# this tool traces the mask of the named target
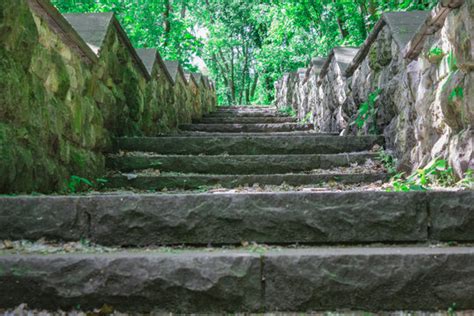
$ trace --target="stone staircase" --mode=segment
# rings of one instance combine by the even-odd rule
[[[372,149],[382,145],[382,138],[373,136],[355,137],[313,133],[311,125],[302,125],[270,108],[236,108],[223,108],[194,124],[184,126],[180,134],[151,138],[123,138],[117,140],[117,153],[110,156],[108,163],[111,172],[108,185],[110,192],[71,196],[30,196],[0,197],[0,239],[17,240],[48,240],[63,243],[79,242],[83,246],[57,253],[46,247],[19,250],[12,247],[0,251],[0,307],[11,308],[25,302],[32,308],[93,310],[104,305],[122,312],[228,313],[295,312],[356,310],[373,312],[404,310],[446,310],[455,305],[459,309],[474,309],[474,249],[469,243],[474,241],[474,195],[472,191],[391,193],[380,190],[362,190],[361,184],[385,181],[387,175],[375,166],[377,155]],[[349,190],[340,190],[339,184],[349,185]]]

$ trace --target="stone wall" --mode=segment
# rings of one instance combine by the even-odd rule
[[[0,172],[0,193],[21,192],[48,192],[65,190],[72,174],[93,180],[104,175],[104,153],[110,150],[113,136],[153,135],[175,129],[179,122],[190,122],[192,115],[181,108],[179,116],[175,95],[186,94],[183,85],[179,91],[171,84],[171,79],[159,66],[150,72],[141,60],[115,18],[110,14],[85,17],[68,16],[74,27],[46,0],[5,0],[0,2]],[[209,89],[209,95],[216,94]]]
[[[298,78],[297,73],[292,72],[284,74],[281,80],[276,83],[277,88],[275,96],[275,100],[274,103],[277,108],[281,109],[291,107],[296,111],[298,109],[293,106],[297,103],[294,101],[295,95],[295,91],[296,83]]]
[[[307,107],[302,96],[298,102],[299,118],[304,117],[308,111],[313,111],[316,130],[323,132],[339,132],[345,134],[367,133],[376,131],[385,135],[387,148],[391,150],[398,159],[400,170],[411,171],[425,165],[434,158],[446,158],[459,177],[469,168],[474,168],[473,149],[474,97],[473,65],[474,3],[470,1],[444,0],[431,12],[403,12],[385,13],[360,49],[351,51],[346,57],[340,59],[340,48],[334,48],[323,66],[317,83],[311,82],[303,93],[309,94]],[[358,114],[358,108],[379,90],[375,105],[377,110],[375,120],[367,119],[363,128],[359,129],[353,124]],[[284,93],[284,81],[277,85],[277,95]],[[312,82],[311,71],[307,81]]]
[[[92,86],[92,66],[95,61],[93,53],[75,37],[72,29],[58,25],[56,30],[51,28],[48,21],[49,15],[35,2],[35,11],[31,10],[26,0],[0,1],[0,163],[0,192],[22,192],[58,190],[63,189],[71,173],[90,178],[103,172],[104,159],[101,153],[109,143],[109,135],[104,126],[103,116],[91,92]]]

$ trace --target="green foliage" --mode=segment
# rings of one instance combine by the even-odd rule
[[[191,60],[198,52],[202,47],[202,43],[191,31],[193,26],[192,22],[186,15],[187,10],[191,9],[196,1],[182,0],[178,1],[166,0],[140,1],[116,0],[52,0],[53,4],[63,13],[102,12],[114,12],[122,25],[126,31],[134,46],[138,48],[158,48],[164,59],[179,60],[184,67],[194,72],[197,68],[191,65]],[[169,9],[167,12],[167,4],[169,4]]]
[[[385,151],[386,150],[381,149],[378,153],[378,159],[383,165],[387,171],[389,175],[393,175],[396,173],[397,169],[396,170],[397,160],[393,156]]]
[[[458,186],[469,189],[474,189],[474,169],[468,169],[465,173],[463,179],[460,180],[457,184]]]
[[[454,102],[458,100],[463,100],[464,98],[464,91],[462,87],[455,87],[451,93],[449,97],[449,101]]]
[[[105,179],[99,178],[94,181],[89,180],[85,178],[74,175],[69,178],[70,179],[68,183],[68,192],[73,194],[81,192],[85,192],[93,190],[98,190],[103,189],[105,185],[108,181]]]
[[[366,128],[370,134],[377,134],[378,130],[376,124],[377,114],[378,108],[376,107],[376,103],[379,98],[380,94],[382,91],[381,89],[377,89],[368,95],[368,100],[360,105],[358,110],[358,114],[355,120],[351,125],[356,125],[357,128],[360,129]]]
[[[308,113],[307,113],[303,119],[299,123],[303,125],[308,124],[312,123],[311,122],[311,120],[313,116],[313,112],[312,111]]]
[[[285,106],[287,107],[280,108],[279,107],[278,112],[283,115],[286,115],[292,117],[296,117],[297,114],[294,109],[290,106]]]
[[[444,58],[445,54],[441,48],[439,47],[435,47],[431,49],[430,50],[427,54],[427,56],[428,60],[432,63],[438,63]]]
[[[406,178],[404,178],[404,174],[400,173],[394,176],[391,181],[391,187],[388,191],[400,192],[413,191],[427,191],[431,185],[437,185],[443,187],[447,187],[456,185],[454,174],[452,168],[448,166],[447,161],[442,159],[433,159],[426,167],[419,169],[414,173]]]
[[[164,58],[178,60],[188,69],[193,70],[193,58],[198,57],[203,59],[212,77],[217,83],[218,104],[270,104],[274,94],[273,82],[281,78],[282,74],[308,65],[312,57],[326,56],[333,47],[345,45],[360,46],[384,11],[426,10],[433,7],[438,0],[399,0],[395,1],[377,0],[366,1],[328,0],[305,0],[293,1],[271,0],[164,0],[142,1],[116,0],[53,0],[54,4],[63,12],[93,12],[114,11],[136,47],[154,47],[159,49]]]

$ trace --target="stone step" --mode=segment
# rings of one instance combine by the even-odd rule
[[[344,174],[331,173],[319,174],[283,174],[261,175],[220,175],[180,174],[163,174],[157,175],[141,174],[136,174],[115,175],[107,178],[107,188],[132,188],[142,190],[156,190],[160,191],[164,189],[198,190],[206,187],[219,186],[225,188],[236,188],[240,186],[267,185],[274,185],[276,186],[284,184],[291,186],[314,185],[318,185],[332,181],[343,184],[361,184],[387,180],[388,176],[384,173],[366,173],[352,174],[348,173]]]
[[[95,243],[108,246],[202,245],[239,244],[243,241],[282,245],[291,244],[365,244],[382,243],[391,244],[413,242],[474,242],[474,232],[473,191],[449,192],[414,192],[396,193],[377,191],[343,192],[297,192],[210,194],[128,194],[124,193],[81,196],[36,196],[0,197],[0,240],[39,240],[76,241],[87,239]]]
[[[123,138],[116,139],[116,144],[118,149],[126,151],[132,151],[153,152],[161,154],[171,154],[194,155],[204,154],[209,155],[217,155],[226,153],[230,155],[234,155],[245,154],[249,155],[272,154],[327,154],[371,150],[375,144],[382,145],[384,141],[383,137],[379,136],[331,136],[314,134],[298,135],[287,134],[285,135],[243,135],[239,134],[230,136],[228,135],[220,135],[216,136],[207,134],[203,136],[186,136]]]
[[[363,164],[369,159],[377,160],[378,154],[366,152],[335,154],[291,155],[217,155],[213,156],[171,155],[167,155],[145,154],[137,152],[123,155],[112,155],[107,160],[107,167],[112,170],[127,172],[146,169],[157,169],[163,172],[196,173],[205,174],[267,174],[290,173],[306,172],[316,169],[330,169],[336,167],[349,166],[356,163]]]
[[[466,310],[474,308],[472,296],[474,289],[474,247],[435,248],[425,247],[386,247],[370,248],[352,247],[348,248],[328,248],[286,249],[257,252],[241,250],[219,250],[212,252],[203,249],[168,253],[160,251],[149,251],[131,250],[127,252],[103,253],[0,255],[0,306],[10,309],[26,302],[30,308],[57,310],[69,310],[77,308],[84,310],[100,309],[105,303],[120,312],[145,313],[153,312],[184,313],[234,313],[293,312],[327,310],[355,310],[378,311],[409,310],[447,310],[455,301],[457,309]]]
[[[198,120],[194,123],[201,124],[260,124],[267,124],[290,123],[297,123],[297,118],[290,117],[286,117],[274,116],[276,117],[266,116],[259,117],[257,116],[252,117],[226,116],[221,117],[204,117],[200,120]]]
[[[279,123],[275,124],[190,124],[180,125],[179,129],[185,131],[217,132],[237,133],[244,132],[261,132],[265,133],[272,132],[282,132],[301,131],[305,131],[314,129],[314,125],[310,124],[286,123]]]
[[[257,133],[247,132],[242,132],[238,133],[232,132],[223,133],[219,132],[211,132],[189,131],[180,131],[172,135],[174,136],[184,136],[207,137],[234,137],[234,136],[238,137],[245,136],[243,137],[266,136],[306,136],[310,137],[321,136],[339,136],[339,133],[320,133],[313,130],[308,131],[304,131],[282,132],[267,132],[263,133],[261,132]],[[158,136],[161,137],[168,137],[166,136]]]
[[[281,117],[288,116],[275,111],[258,112],[252,111],[245,111],[247,112],[241,111],[232,112],[228,111],[220,111],[216,112],[213,112],[209,114],[206,115],[206,117]]]

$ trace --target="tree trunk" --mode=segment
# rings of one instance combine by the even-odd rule
[[[172,11],[172,7],[171,0],[165,0],[165,9],[163,13],[164,33],[164,46],[167,46],[169,41],[169,37],[171,32],[171,27],[170,16]]]

